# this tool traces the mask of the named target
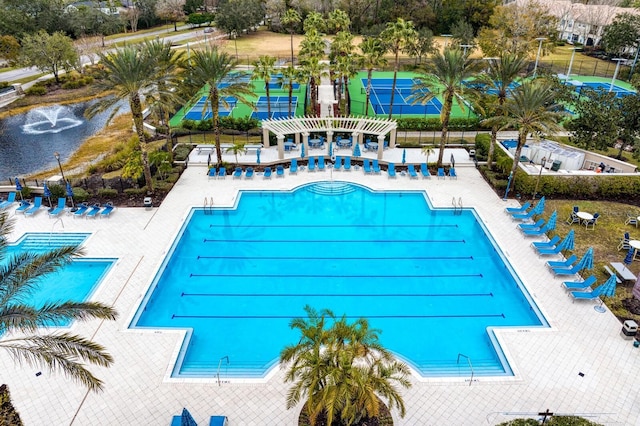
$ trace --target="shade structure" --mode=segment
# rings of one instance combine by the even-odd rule
[[[181,426],[197,426],[197,424],[195,420],[190,413],[186,408],[183,408],[183,410],[181,416]]]
[[[562,241],[560,244],[562,248],[560,249],[563,250],[574,250],[575,233],[573,229],[571,229],[567,235]]]
[[[301,158],[305,158],[305,146],[304,144],[305,143],[301,144]]]
[[[544,212],[545,204],[545,197],[543,196],[534,207],[534,214],[536,214],[538,215],[543,213]]]
[[[260,164],[260,151],[262,150],[258,149],[256,151],[257,160],[256,158],[256,163],[259,164]]]
[[[71,198],[72,208],[74,207],[73,194],[74,196],[73,191],[70,182],[67,182],[66,186],[66,190],[67,196]]]
[[[358,143],[355,143],[354,149],[353,152],[353,156],[357,157],[361,156],[361,151]]]
[[[635,253],[635,249],[632,247],[630,247],[623,261],[625,265],[629,266],[633,261]]]
[[[617,276],[614,274],[609,277],[609,279],[601,286],[603,287],[600,294],[603,296],[608,297],[613,297],[615,294],[617,282]]]
[[[19,179],[16,176],[15,181],[16,190],[19,194],[21,199],[23,199],[22,193],[21,192],[23,188],[21,184],[20,183]]]
[[[579,266],[579,270],[587,269],[589,270],[593,269],[593,248],[591,247],[589,248],[588,248],[581,260],[580,260],[578,264]]]
[[[405,164],[406,162],[406,149],[403,149],[402,158],[402,164]]]
[[[556,226],[557,216],[557,211],[554,211],[549,218],[547,225],[548,230],[554,230]]]
[[[51,196],[51,192],[48,187],[46,182],[44,182],[43,187],[43,194],[48,200],[50,209],[52,207],[50,198]]]

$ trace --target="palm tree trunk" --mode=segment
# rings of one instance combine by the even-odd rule
[[[290,31],[290,35],[291,51],[291,61],[292,67],[294,64],[294,55],[293,38],[293,31]]]
[[[516,174],[518,167],[522,149],[526,142],[526,133],[520,130],[518,138],[518,144],[515,152],[514,157],[511,173],[512,177],[511,184],[509,189],[515,188],[515,182]],[[505,199],[508,195],[508,192],[505,192]]]
[[[139,146],[141,153],[145,182],[149,193],[153,193],[154,189],[146,147],[146,140],[145,136],[141,101],[138,92],[130,96],[129,102],[134,124],[139,140],[138,146]]]
[[[217,167],[220,167],[222,160],[222,154],[220,140],[220,136],[219,119],[218,115],[219,111],[219,93],[217,87],[212,86],[210,94],[210,98],[212,114],[212,124],[214,132],[214,137],[216,149],[217,161]]]
[[[337,89],[338,93],[337,95],[337,99],[338,115],[340,115],[341,108],[340,103],[341,105],[342,93],[342,76],[338,76],[338,80]]]
[[[438,168],[442,167],[443,157],[447,139],[448,132],[448,128],[453,100],[453,94],[448,92],[447,92],[445,96],[445,101],[443,106],[442,115],[442,128],[437,165]]]
[[[292,105],[293,85],[293,81],[290,80],[289,82],[288,93],[289,98],[288,101],[288,113],[289,117],[292,117]]]
[[[350,115],[350,95],[349,88],[348,83],[349,85],[349,80],[347,76],[344,77],[345,98],[345,115],[348,116]]]
[[[265,87],[267,99],[267,101],[268,117],[271,118],[271,114],[270,95],[269,81],[267,78],[265,81]]]
[[[393,118],[392,117],[392,113],[395,91],[396,84],[397,78],[397,74],[399,66],[399,49],[396,49],[395,56],[394,70],[392,88],[390,100],[389,113],[389,119]]]
[[[496,145],[498,128],[497,126],[493,126],[491,130],[491,139],[488,152],[487,163],[488,168],[490,169],[492,168],[493,158],[495,147]]]
[[[365,116],[368,116],[368,112],[370,99],[371,86],[372,78],[372,74],[373,68],[370,68],[366,71],[368,71],[367,78],[366,96],[365,111]]]

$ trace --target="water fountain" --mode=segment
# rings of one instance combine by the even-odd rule
[[[84,121],[77,118],[73,112],[69,107],[57,105],[33,109],[26,114],[25,119],[25,123],[22,127],[23,134],[35,135],[49,133],[58,133],[81,125]]]

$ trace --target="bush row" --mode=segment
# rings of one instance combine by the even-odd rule
[[[398,130],[407,131],[419,131],[421,130],[432,131],[442,130],[442,124],[440,118],[423,118],[419,117],[417,118],[400,118],[396,120],[398,124]],[[449,130],[468,130],[480,128],[480,120],[477,118],[451,118],[449,124]]]
[[[260,123],[258,120],[250,117],[242,117],[236,118],[229,116],[225,117],[220,117],[220,127],[223,129],[228,129],[245,132],[259,127]],[[182,128],[190,130],[207,131],[213,129],[213,121],[209,119],[200,121],[188,120],[183,120],[181,124]]]

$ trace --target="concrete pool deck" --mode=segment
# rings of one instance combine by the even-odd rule
[[[286,410],[285,403],[288,385],[284,384],[282,371],[277,369],[262,383],[188,379],[165,380],[181,340],[178,334],[162,330],[150,332],[126,330],[132,317],[190,209],[212,198],[215,206],[232,206],[241,189],[291,189],[306,183],[331,179],[351,181],[377,190],[394,189],[426,190],[434,207],[451,207],[452,198],[461,199],[465,207],[474,207],[552,326],[548,329],[515,328],[496,332],[515,372],[515,377],[474,377],[415,379],[411,389],[403,391],[407,414],[403,420],[394,412],[395,425],[489,425],[519,417],[530,417],[547,409],[556,413],[581,415],[603,425],[638,424],[640,419],[640,349],[620,336],[622,324],[608,311],[602,314],[593,310],[594,302],[574,303],[560,286],[562,279],[554,277],[529,245],[533,239],[523,237],[512,220],[504,212],[504,207],[515,205],[513,201],[504,202],[486,184],[475,168],[457,163],[458,179],[410,179],[406,176],[388,180],[385,172],[379,175],[364,175],[360,169],[349,172],[300,172],[295,176],[265,180],[260,175],[251,180],[209,180],[203,166],[190,166],[158,209],[120,208],[108,219],[76,219],[66,215],[60,220],[49,219],[44,211],[33,217],[18,216],[12,241],[26,232],[92,232],[85,245],[87,257],[115,257],[119,259],[94,295],[94,299],[115,306],[121,315],[116,322],[74,324],[72,330],[105,345],[116,360],[110,369],[94,368],[95,374],[105,382],[105,392],[95,394],[59,375],[40,368],[15,365],[5,351],[0,351],[1,382],[9,385],[13,401],[25,424],[86,425],[165,425],[186,406],[199,424],[207,424],[210,415],[227,415],[231,425],[295,425],[299,409]],[[564,235],[568,229],[560,225],[559,234]]]

